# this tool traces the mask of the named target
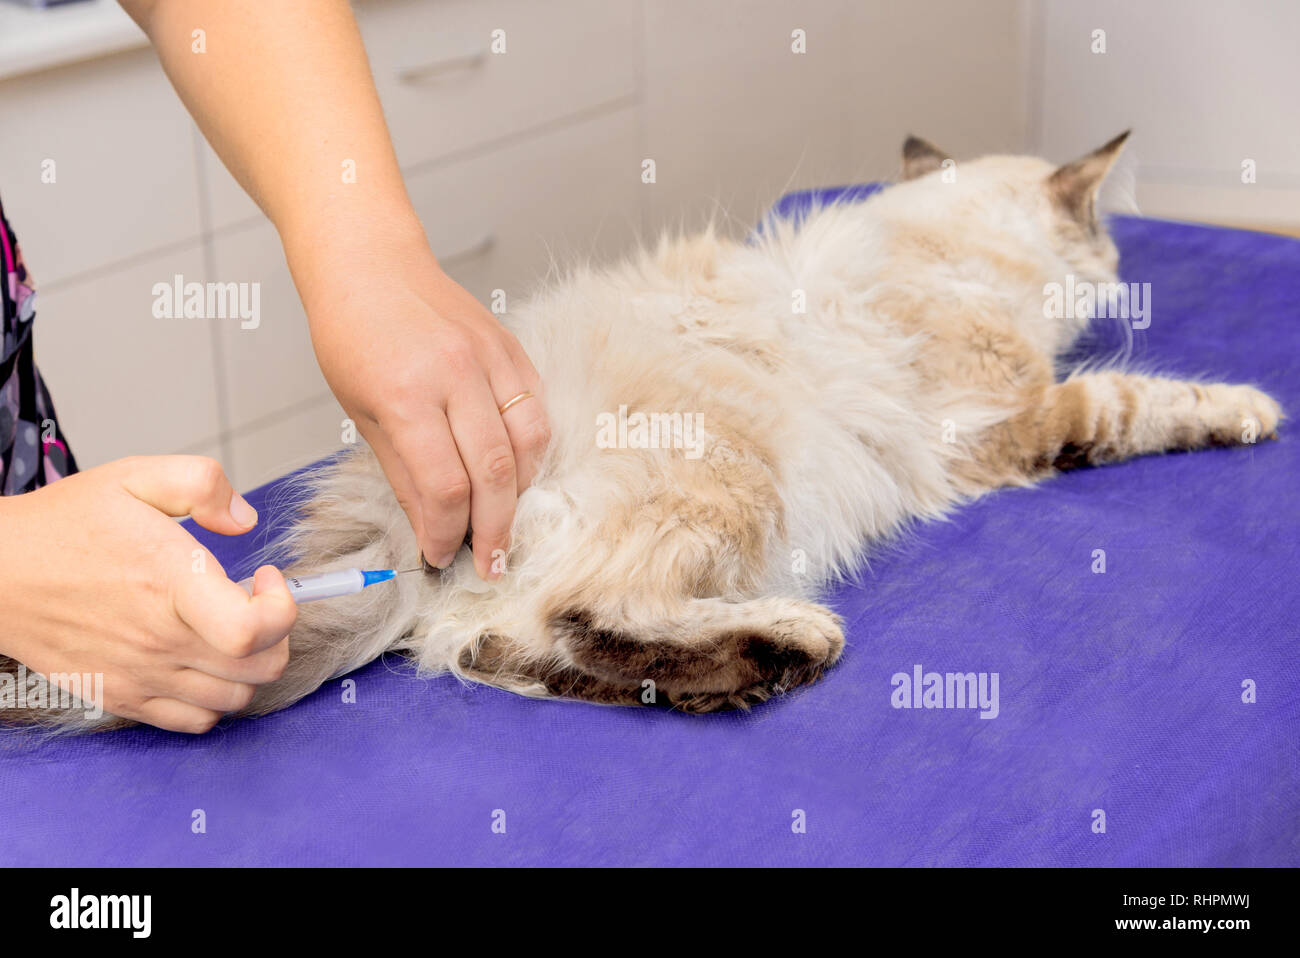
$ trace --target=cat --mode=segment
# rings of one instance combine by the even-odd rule
[[[540,292],[508,320],[540,374],[553,437],[534,484],[519,499],[504,577],[490,584],[476,577],[467,548],[450,567],[301,608],[285,675],[260,689],[244,715],[281,709],[335,677],[396,649],[411,655],[424,673],[446,673],[525,695],[709,712],[755,704],[818,679],[844,653],[843,623],[815,597],[832,581],[851,572],[872,545],[996,488],[1032,484],[1067,469],[1163,452],[1276,437],[1281,410],[1272,398],[1247,385],[1207,384],[1091,367],[1061,370],[1061,360],[1089,323],[1089,316],[1044,309],[1049,284],[1117,283],[1118,254],[1098,207],[1098,195],[1126,140],[1127,134],[1060,168],[1035,157],[995,155],[956,165],[941,149],[913,136],[904,143],[901,180],[860,202],[823,204],[796,222],[772,216],[746,242],[729,241],[711,229],[689,237],[668,237],[611,269],[582,268]],[[417,542],[374,456],[365,447],[343,454],[312,477],[306,502],[279,548],[302,558],[303,569],[418,567]]]

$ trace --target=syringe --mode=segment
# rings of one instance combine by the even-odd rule
[[[303,576],[285,576],[285,582],[294,600],[298,604],[360,592],[367,586],[391,580],[397,575],[422,570],[416,569],[398,571],[393,569],[369,570],[351,568],[337,571]],[[253,579],[250,577],[239,582],[240,586],[252,594]]]

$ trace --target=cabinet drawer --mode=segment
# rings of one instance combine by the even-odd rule
[[[187,281],[203,281],[202,253],[196,249],[151,258],[104,275],[70,282],[54,290],[38,290],[34,334],[35,360],[48,384],[59,418],[82,469],[127,455],[173,453],[215,441],[220,429],[213,347],[213,321],[179,316],[163,318],[154,315],[155,285],[172,284],[179,273]]]
[[[405,167],[452,153],[634,93],[637,85],[640,4],[602,0],[366,0],[355,7],[400,162]],[[493,52],[493,31],[504,31],[505,52]]]
[[[342,423],[347,416],[332,396],[327,395],[315,402],[294,410],[265,424],[238,432],[230,440],[231,451],[227,466],[228,472],[236,489],[249,490],[318,460],[345,447]]]
[[[222,370],[229,409],[229,430],[242,430],[309,399],[330,394],[315,359],[306,318],[282,250],[278,235],[270,223],[260,222],[215,234],[212,241],[213,276],[222,283],[256,283],[260,313],[257,325],[231,319],[220,326]]]
[[[626,251],[639,231],[642,184],[640,178],[639,126],[636,109],[625,109],[567,126],[479,157],[407,177],[408,188],[433,250],[448,273],[488,306],[495,288],[506,292],[508,309],[529,293],[554,262],[564,268],[575,256],[601,264]]]
[[[636,93],[638,83],[640,39],[639,5],[603,0],[357,0],[354,7],[400,164],[408,170]],[[212,228],[218,229],[262,215],[206,143],[201,151],[210,194]],[[506,53],[491,53],[492,31],[505,30]]]
[[[7,131],[0,154],[0,192],[39,289],[91,270],[197,237],[200,230],[193,125],[149,49],[11,78],[0,83],[0,129]],[[45,182],[52,168],[54,182]]]

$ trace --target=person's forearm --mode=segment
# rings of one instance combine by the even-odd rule
[[[421,241],[424,237],[410,206],[357,27],[345,0],[123,0],[121,4],[148,34],[170,79],[220,158],[278,228],[292,264],[312,250],[380,230],[393,237]],[[203,52],[195,52],[196,31],[202,30]],[[349,253],[365,256],[364,243],[355,243]]]
[[[447,276],[433,257],[405,190],[359,35],[346,0],[120,0],[149,35],[173,83],[218,154],[277,226],[308,320],[316,356],[327,382],[379,461],[428,559],[443,568],[456,559],[472,522],[475,570],[486,580],[502,576],[516,499],[537,472],[549,436],[539,376],[516,339],[472,295]],[[204,52],[194,52],[199,29]]]

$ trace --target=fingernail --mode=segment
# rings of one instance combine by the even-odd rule
[[[250,527],[256,524],[258,517],[257,511],[239,494],[235,493],[232,497],[229,507],[229,513],[236,523],[242,527]]]
[[[453,551],[445,556],[436,564],[438,568],[445,569],[453,563],[456,557],[457,553]]]

